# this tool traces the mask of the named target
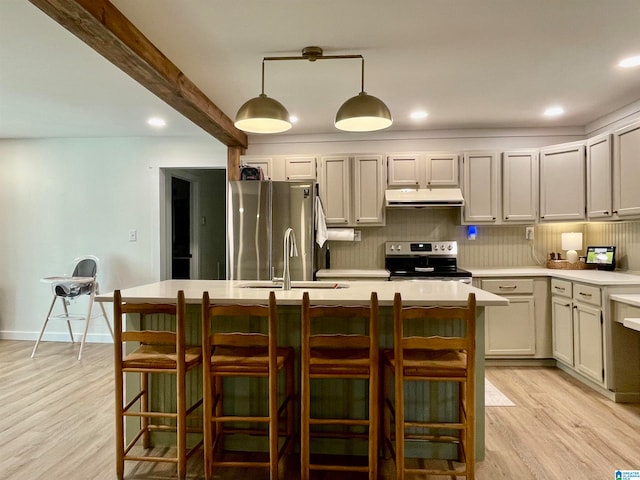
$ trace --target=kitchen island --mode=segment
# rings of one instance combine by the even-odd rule
[[[466,304],[468,293],[475,292],[477,305],[477,329],[476,382],[477,386],[476,413],[477,459],[484,459],[484,397],[483,393],[484,379],[484,307],[505,305],[509,302],[504,298],[463,283],[447,281],[415,282],[391,282],[361,281],[349,283],[314,282],[292,282],[294,288],[287,291],[264,282],[197,280],[168,280],[121,290],[123,300],[129,302],[152,302],[175,301],[177,291],[183,289],[188,306],[187,313],[187,341],[191,344],[201,344],[200,305],[203,292],[208,290],[212,303],[243,304],[254,304],[265,303],[270,291],[275,291],[278,307],[279,325],[278,340],[280,344],[293,346],[299,359],[300,333],[300,308],[303,292],[308,291],[312,304],[343,305],[368,304],[372,290],[377,292],[380,308],[380,347],[393,347],[393,335],[392,307],[394,294],[400,291],[405,305],[445,305],[454,306]],[[436,408],[443,416],[455,415],[452,408],[454,392],[445,391]],[[360,404],[365,395],[365,390],[356,387],[352,392],[342,393],[341,400],[350,404]],[[113,302],[113,293],[96,296],[98,302]],[[162,396],[171,389],[158,384],[155,388],[156,396]],[[407,412],[418,409],[419,402],[412,404],[410,398],[407,402]],[[437,334],[437,326],[429,325],[429,331]],[[199,381],[195,377],[191,383]],[[246,402],[251,404],[251,397]]]

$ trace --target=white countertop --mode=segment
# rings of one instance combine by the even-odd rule
[[[478,278],[494,277],[545,276],[556,278],[588,283],[596,285],[605,286],[638,285],[640,290],[640,275],[636,275],[627,273],[612,271],[590,270],[575,270],[553,269],[531,266],[533,267],[488,268],[461,267],[472,272],[473,277]]]
[[[400,292],[405,305],[465,305],[469,292],[475,292],[477,306],[491,306],[508,305],[507,299],[460,282],[435,281],[425,282],[404,281],[394,282],[366,281],[345,282],[350,288],[320,288],[314,289],[298,288],[287,291],[277,288],[239,288],[250,281],[198,280],[168,280],[159,282],[125,289],[121,291],[124,300],[135,302],[151,302],[174,301],[178,290],[184,290],[187,303],[201,303],[203,291],[208,291],[213,302],[224,303],[254,304],[265,301],[269,291],[274,290],[279,305],[300,305],[303,291],[309,291],[311,303],[322,304],[361,304],[369,302],[371,291],[377,291],[380,306],[391,306],[395,292]],[[96,301],[110,303],[113,299],[113,292],[97,296]]]
[[[610,300],[635,306],[640,307],[640,294],[612,294],[609,298]]]
[[[319,278],[388,278],[390,275],[389,271],[385,269],[321,269],[316,273],[316,277]]]

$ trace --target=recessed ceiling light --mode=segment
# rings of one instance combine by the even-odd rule
[[[560,106],[555,106],[547,108],[544,112],[544,115],[547,116],[552,117],[559,116],[563,114],[564,114],[564,108]]]
[[[626,58],[620,61],[618,65],[621,67],[625,68],[629,68],[633,67],[640,66],[640,54],[639,56],[635,56]]]
[[[297,116],[295,115],[290,115],[289,117],[289,121],[293,124],[297,123],[299,120]]]
[[[147,120],[147,124],[154,127],[159,128],[166,126],[166,122],[163,118],[157,117],[151,117]]]
[[[415,111],[410,114],[410,118],[414,119],[415,120],[419,120],[428,117],[428,113],[424,111]]]

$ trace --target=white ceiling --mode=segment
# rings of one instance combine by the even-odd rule
[[[232,119],[242,103],[260,92],[261,61],[264,56],[299,55],[303,46],[320,45],[326,54],[362,54],[365,58],[365,91],[384,100],[394,115],[393,130],[531,127],[582,127],[600,117],[640,99],[640,68],[623,70],[616,65],[621,58],[640,54],[640,2],[636,0],[406,0],[399,2],[384,0],[111,0],[188,77]],[[143,122],[150,114],[168,117],[169,125],[162,135],[206,135],[24,0],[0,0],[0,137],[158,135]],[[359,92],[360,84],[360,62],[356,60],[328,60],[315,62],[266,62],[265,93],[281,102],[301,120],[289,133],[336,133],[332,120],[343,101]],[[541,116],[545,107],[558,104],[565,106],[566,116],[552,119]],[[429,118],[417,124],[407,116],[416,108],[429,111]]]

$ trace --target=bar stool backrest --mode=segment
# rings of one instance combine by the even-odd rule
[[[205,358],[210,358],[214,349],[227,347],[238,348],[267,348],[269,357],[269,371],[277,372],[276,364],[277,360],[277,308],[275,294],[272,290],[269,295],[268,305],[251,305],[211,304],[208,293],[204,291],[202,308],[203,322],[203,354]],[[211,320],[217,317],[249,317],[264,320],[263,325],[253,324],[242,331],[230,332],[211,332]],[[264,323],[266,323],[266,333],[264,333]]]
[[[394,299],[394,347],[396,362],[401,366],[405,350],[448,350],[465,351],[471,359],[475,353],[476,321],[476,301],[474,292],[469,294],[466,306],[423,306],[419,307],[403,306],[400,293],[396,292]],[[449,336],[433,336],[405,335],[406,324],[412,320],[423,321],[433,321],[462,322],[462,334],[453,334]],[[447,330],[455,331],[453,326]]]
[[[372,292],[369,306],[363,306],[339,305],[335,306],[327,305],[311,305],[308,292],[304,292],[302,308],[302,353],[308,352],[315,348],[326,348],[343,349],[347,348],[364,349],[369,349],[373,357],[377,358],[378,354],[379,318],[377,292]],[[343,325],[356,326],[358,319],[368,333],[363,334],[334,332],[328,332],[326,328],[322,333],[315,333],[314,324],[326,323],[327,319],[335,319],[344,320]]]
[[[173,345],[177,354],[178,370],[184,369],[186,335],[185,330],[186,304],[183,290],[177,293],[177,300],[175,304],[157,303],[134,303],[122,302],[121,291],[117,290],[114,293],[114,337],[116,361],[123,358],[123,343],[132,342],[138,342],[144,345]],[[144,330],[144,315],[157,315],[160,314],[175,316],[175,331]],[[139,314],[141,329],[123,329],[123,317],[128,314]]]

